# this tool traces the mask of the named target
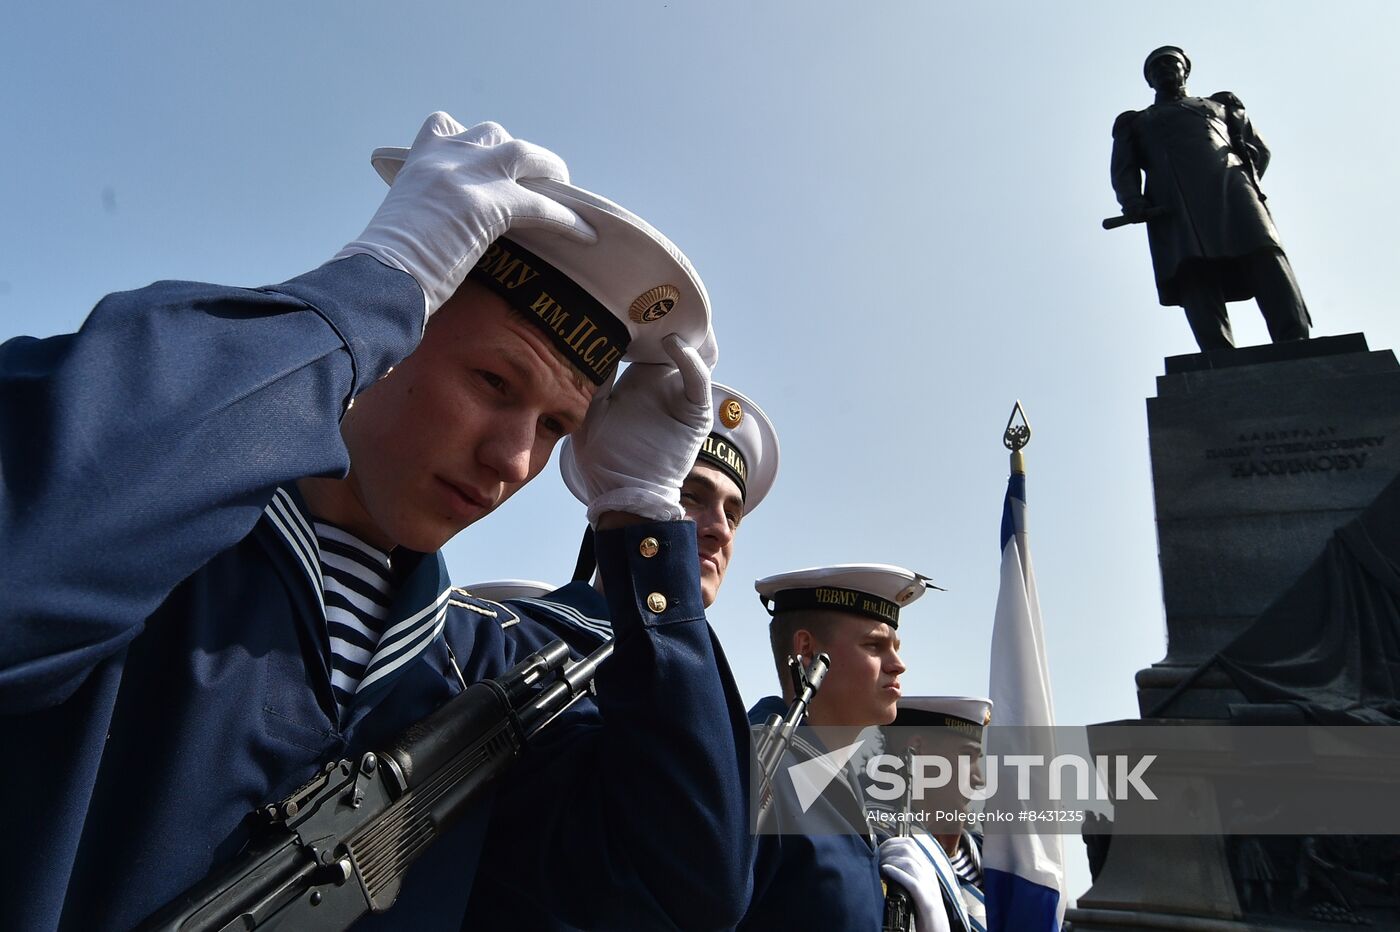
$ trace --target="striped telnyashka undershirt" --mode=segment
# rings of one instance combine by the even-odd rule
[[[960,838],[957,850],[950,858],[950,864],[960,880],[979,886],[982,878],[980,869],[972,859],[965,846],[971,843],[964,837]]]
[[[324,599],[331,654],[332,688],[342,715],[351,702],[383,632],[393,595],[392,572],[389,555],[365,543],[346,531],[322,522],[312,522],[319,547],[324,587]]]

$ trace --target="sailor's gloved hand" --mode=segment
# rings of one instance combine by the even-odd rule
[[[941,888],[935,867],[926,852],[921,849],[918,841],[911,837],[895,837],[884,840],[879,846],[880,872],[886,880],[899,885],[909,894],[914,908],[916,929],[920,932],[949,932],[950,925],[942,899]],[[938,844],[934,838],[928,838],[928,844]]]
[[[489,244],[512,227],[543,227],[588,244],[597,240],[593,228],[570,209],[517,183],[524,178],[547,178],[568,182],[568,170],[561,158],[543,148],[513,137],[497,123],[484,122],[467,129],[445,112],[435,112],[426,119],[378,211],[360,237],[341,250],[334,258],[364,253],[413,276],[425,295],[426,315],[431,315],[452,295]]]
[[[680,489],[712,424],[710,370],[698,350],[685,345],[679,336],[671,333],[662,343],[674,364],[630,364],[607,395],[594,401],[582,427],[568,438],[587,503],[588,522],[596,526],[600,516],[608,512],[622,512],[653,520],[677,520],[685,515],[680,503]],[[706,340],[706,352],[713,356],[718,351],[711,338]]]
[[[697,351],[700,358],[708,368],[712,372],[717,363],[719,354],[717,341],[712,326],[707,331],[704,339]]]

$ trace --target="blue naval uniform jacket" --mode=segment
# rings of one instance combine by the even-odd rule
[[[607,600],[591,583],[575,580],[541,598],[511,599],[505,603],[516,615],[533,620],[535,624],[524,628],[515,639],[522,648],[538,649],[555,639],[564,640],[574,657],[587,656],[614,636]]]
[[[0,744],[7,753],[5,843],[0,846],[0,924],[9,929],[118,929],[130,927],[238,853],[249,836],[252,809],[291,792],[327,761],[377,748],[459,691],[447,645],[468,682],[503,673],[538,640],[532,622],[450,590],[440,554],[419,555],[362,688],[341,720],[330,688],[327,641],[315,551],[293,483],[302,476],[346,474],[348,458],[337,424],[349,400],[413,350],[422,333],[422,294],[409,276],[357,255],[274,287],[255,290],[169,281],[103,299],[76,334],[0,343],[0,551],[7,556],[0,607]],[[531,812],[537,841],[517,867],[544,905],[596,897],[598,914],[638,910],[684,916],[700,901],[707,925],[734,921],[746,897],[749,865],[731,843],[746,831],[746,804],[730,775],[740,770],[736,739],[707,723],[724,714],[731,696],[701,605],[693,524],[676,522],[625,527],[597,536],[617,638],[616,654],[598,677],[599,694],[557,719],[501,784],[495,805]],[[491,802],[485,801],[442,837],[410,871],[396,907],[359,927],[458,928],[485,845]],[[675,832],[687,838],[685,861],[652,840]],[[653,590],[667,594],[667,611],[651,614],[644,601]],[[637,555],[643,535],[661,541],[654,560]]]
[[[783,833],[758,836],[752,900],[739,929],[761,930],[804,928],[878,932],[883,923],[884,893],[879,871],[878,850],[865,818],[865,802],[857,784],[853,790],[838,778],[801,818],[804,824],[846,829],[822,834],[799,834],[802,825],[788,825],[793,814],[801,813],[787,768],[826,751],[820,747],[803,747],[792,745],[775,774],[773,811]],[[748,713],[752,725],[763,725],[771,714],[784,715],[788,706],[780,697],[772,696],[760,700]]]
[[[464,929],[523,929],[558,932],[580,929],[616,928],[629,930],[733,928],[737,916],[722,916],[709,890],[700,892],[697,899],[661,912],[650,901],[656,890],[631,888],[627,910],[619,911],[607,894],[577,897],[566,903],[541,904],[532,887],[532,877],[518,866],[528,858],[528,849],[541,843],[533,814],[498,807],[490,827],[487,849],[503,855],[481,865]],[[537,650],[554,639],[564,639],[575,657],[587,656],[614,635],[612,605],[590,583],[575,581],[540,599],[513,599],[503,604],[521,623],[508,629],[522,652]],[[725,736],[744,752],[741,768],[724,778],[747,812],[748,790],[747,752],[750,732],[743,706],[717,638],[711,633],[711,649],[725,686],[727,709],[704,704],[712,718],[692,723],[697,730]],[[658,819],[651,825],[639,824],[636,831],[652,836],[653,856],[674,860],[677,870],[698,869],[714,852],[695,849],[692,837]],[[651,699],[659,705],[652,714],[684,714],[696,699],[689,684],[658,680]],[[727,840],[726,862],[742,866],[740,909],[747,902],[753,855],[753,839],[746,825]],[[603,585],[611,597],[613,585],[626,583],[604,567]],[[584,838],[580,857],[596,857],[594,841]],[[612,700],[601,692],[615,686],[599,677],[599,702]],[[696,780],[714,779],[713,771],[691,770]],[[654,751],[642,765],[649,768],[656,764]],[[533,760],[547,766],[547,754],[539,754]],[[698,556],[689,569],[698,575]],[[560,731],[561,742],[570,736]]]

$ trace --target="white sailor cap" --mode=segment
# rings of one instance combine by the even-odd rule
[[[750,514],[769,492],[775,479],[780,459],[778,438],[771,422],[759,406],[737,390],[712,381],[713,427],[703,443],[696,462],[717,466],[735,482],[744,498],[744,515]],[[566,486],[581,501],[587,503],[585,488],[578,471],[570,439],[566,438],[561,448],[560,467]]]
[[[472,596],[500,603],[509,599],[538,598],[553,592],[559,587],[550,583],[521,579],[503,579],[483,582],[461,587]]]
[[[671,361],[661,343],[668,334],[677,333],[688,346],[702,348],[711,329],[708,293],[688,259],[671,241],[638,216],[607,199],[567,183],[548,179],[521,179],[520,184],[575,211],[597,231],[597,241],[587,245],[540,228],[517,228],[493,242],[468,275],[486,286],[544,330],[555,347],[594,384],[607,384],[619,361],[662,363]],[[370,160],[381,177],[391,185],[410,150],[400,147],[375,148]]]
[[[754,583],[761,601],[772,617],[786,611],[820,609],[835,610],[864,615],[889,624],[891,628],[897,628],[900,610],[920,597],[927,588],[934,588],[928,578],[902,567],[885,564],[842,564],[800,570],[767,577]]]
[[[986,698],[950,696],[915,696],[900,698],[897,705],[897,715],[893,726],[933,726],[965,729],[969,726],[975,726],[979,731],[991,722],[992,701]]]

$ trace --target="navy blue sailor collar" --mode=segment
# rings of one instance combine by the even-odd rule
[[[394,559],[402,565],[413,563],[395,591],[385,630],[359,684],[349,714],[350,725],[384,696],[398,677],[436,641],[441,638],[452,590],[442,553],[421,554],[399,548]],[[279,554],[286,558],[278,562],[286,583],[305,602],[299,616],[309,625],[313,643],[319,644],[318,688],[323,687],[335,707],[330,691],[329,645],[319,547],[304,500],[294,487],[278,488],[264,510],[262,523],[279,542]]]
[[[540,621],[543,616],[553,623],[554,630],[576,649],[594,647],[613,637],[614,633],[609,615],[609,608],[605,597],[588,582],[575,580],[541,598],[510,599],[507,604],[531,608],[529,615]],[[584,635],[584,644],[576,643],[575,633]]]
[[[838,784],[846,791],[845,796],[833,805],[853,827],[864,827],[863,836],[868,845],[874,847],[877,843],[873,830],[866,815],[864,794],[859,785],[858,772],[855,765],[857,757],[853,757],[834,775],[833,783]],[[788,752],[797,762],[811,761],[830,752],[814,729],[805,727],[792,736]],[[757,702],[748,713],[750,723],[754,726],[763,725],[771,715],[785,716],[789,704],[781,696],[767,696]]]

